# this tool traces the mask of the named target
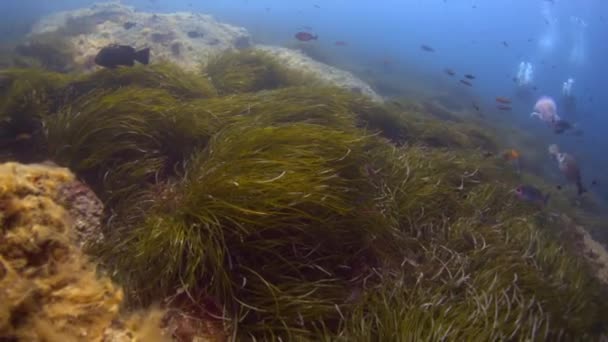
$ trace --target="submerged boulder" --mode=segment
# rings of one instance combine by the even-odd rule
[[[85,70],[92,70],[96,68],[94,58],[100,49],[110,44],[130,45],[137,48],[150,47],[152,62],[163,60],[172,62],[190,71],[198,68],[201,62],[205,63],[226,51],[247,49],[262,50],[277,57],[286,66],[299,71],[308,72],[330,84],[358,93],[366,95],[376,101],[381,101],[381,97],[366,83],[351,73],[314,60],[297,50],[272,46],[255,45],[246,29],[219,22],[211,16],[199,13],[184,12],[172,13],[157,13],[137,12],[133,8],[117,3],[100,3],[87,8],[53,14],[42,19],[34,27],[29,38],[33,41],[44,35],[62,36],[69,45],[74,64]]]

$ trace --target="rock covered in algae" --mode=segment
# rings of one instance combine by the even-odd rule
[[[67,39],[73,48],[74,63],[88,69],[94,69],[94,57],[101,48],[109,44],[123,44],[138,47],[151,47],[151,61],[163,60],[172,62],[188,70],[195,70],[201,62],[205,62],[227,50],[251,48],[265,51],[277,57],[288,67],[308,72],[330,84],[358,93],[364,94],[377,101],[382,100],[369,85],[349,72],[318,62],[296,50],[271,46],[253,45],[251,36],[246,29],[219,22],[209,15],[186,12],[156,14],[136,11],[132,8],[118,3],[102,3],[86,8],[54,14],[44,18],[35,25],[31,33],[31,40],[41,35],[56,33]],[[131,24],[129,28],[125,28],[126,23]]]
[[[161,341],[165,340],[160,327],[163,314],[159,309],[125,316],[119,315],[124,292],[107,277],[98,275],[94,266],[77,246],[76,236],[69,219],[69,212],[59,204],[57,199],[70,192],[77,197],[83,191],[75,192],[69,189],[74,186],[74,177],[67,169],[40,164],[25,165],[14,163],[0,164],[0,200],[2,227],[0,238],[0,340],[39,341]]]
[[[354,92],[366,95],[375,101],[382,101],[382,99],[369,85],[349,72],[319,62],[307,56],[300,51],[281,47],[257,45],[257,48],[270,53],[284,63],[284,65],[294,69],[309,72],[314,75],[329,83]]]

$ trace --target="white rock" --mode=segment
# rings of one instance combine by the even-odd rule
[[[75,62],[92,70],[96,68],[93,59],[100,49],[110,44],[128,45],[138,48],[150,47],[151,51],[151,61],[168,60],[188,70],[195,70],[212,56],[229,49],[239,49],[251,47],[269,52],[291,67],[310,72],[327,82],[349,90],[362,93],[377,101],[382,101],[381,97],[376,94],[370,86],[349,72],[318,62],[296,50],[272,46],[252,45],[250,35],[246,29],[218,22],[211,16],[197,13],[183,12],[164,14],[137,12],[131,7],[115,2],[96,4],[87,8],[53,14],[40,20],[33,28],[32,34],[51,32],[65,27],[67,23],[81,22],[93,30],[69,37],[75,48]],[[128,30],[123,26],[129,21],[136,24]]]

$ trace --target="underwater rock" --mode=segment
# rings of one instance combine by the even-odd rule
[[[273,55],[278,59],[283,62],[285,66],[298,70],[309,72],[320,79],[325,81],[333,85],[349,90],[358,88],[361,94],[366,95],[375,101],[382,102],[383,100],[369,85],[351,73],[316,61],[299,51],[274,46],[256,45],[256,47]]]
[[[73,180],[74,176],[66,169],[37,164],[29,165],[8,163],[0,165],[0,205],[2,209],[2,229],[0,237],[0,259],[5,275],[0,281],[0,340],[26,340],[30,341],[56,339],[51,337],[61,336],[68,340],[98,340],[105,329],[118,315],[124,292],[108,278],[97,276],[95,268],[75,245],[75,238],[68,220],[68,212],[54,200],[57,192],[62,185]]]
[[[87,224],[99,225],[101,204],[89,188],[76,180],[73,174],[67,169],[55,166],[51,163],[35,164],[0,163],[0,202],[2,226],[0,233],[0,341],[109,341],[116,342],[139,341],[168,341],[170,335],[175,336],[175,324],[179,323],[185,311],[174,305],[170,310],[149,309],[134,313],[120,314],[124,296],[123,290],[106,276],[98,274],[95,266],[79,247],[79,229],[85,227],[84,231],[89,231]],[[220,330],[210,322],[199,320],[201,327],[189,335],[196,339],[207,341],[219,341]]]
[[[152,60],[163,60],[172,61],[184,68],[192,70],[198,67],[200,61],[204,60],[213,55],[232,48],[242,48],[250,45],[251,40],[248,32],[243,28],[225,24],[219,22],[209,15],[185,12],[162,14],[136,12],[133,8],[115,2],[111,3],[96,4],[91,7],[53,14],[41,19],[32,29],[32,35],[48,32],[64,32],[68,39],[72,41],[76,47],[75,56],[75,64],[84,65],[90,56],[94,56],[101,48],[112,43],[130,45],[138,48],[149,47],[152,52]],[[78,34],[67,34],[66,27],[71,23],[84,21],[93,22],[92,28],[88,26],[87,31]],[[181,49],[179,56],[174,55],[173,43],[180,41],[183,47],[188,45],[188,49]],[[136,24],[127,30],[124,26],[124,22],[131,22]],[[191,32],[196,32],[201,34],[193,38]]]
[[[98,243],[103,240],[102,223],[102,219],[104,206],[102,202],[88,186],[77,180],[73,180],[60,186],[58,190],[58,202],[65,206],[70,215],[71,221],[77,235],[78,243],[81,246],[90,243]]]
[[[246,29],[218,22],[211,16],[198,13],[183,12],[163,14],[136,12],[133,8],[117,3],[103,3],[87,8],[53,14],[44,18],[35,25],[31,34],[35,35],[43,33],[58,32],[64,34],[66,39],[74,46],[74,62],[86,71],[96,68],[90,61],[102,48],[110,44],[120,44],[133,46],[137,49],[147,47],[151,49],[151,62],[161,60],[170,61],[188,70],[194,70],[199,67],[200,62],[205,62],[227,50],[260,49],[276,56],[289,67],[309,72],[330,83],[346,89],[361,89],[361,93],[370,97],[375,101],[382,101],[381,97],[366,83],[349,72],[316,61],[299,51],[280,47],[254,45],[251,37]],[[73,33],[74,29],[67,27],[76,23],[91,21],[95,24],[88,26],[78,34]],[[136,24],[127,30],[124,26],[125,21]]]

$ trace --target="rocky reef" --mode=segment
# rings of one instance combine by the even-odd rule
[[[519,174],[499,155],[504,147],[489,128],[437,104],[412,101],[379,102],[367,93],[327,82],[300,64],[290,65],[281,56],[285,49],[228,49],[187,70],[177,62],[158,62],[151,65],[64,73],[41,67],[0,70],[0,156],[3,161],[48,162],[28,166],[12,163],[0,165],[0,203],[3,222],[0,240],[0,338],[44,340],[67,336],[75,340],[155,340],[149,334],[179,341],[269,340],[322,341],[469,340],[599,340],[608,332],[606,251],[581,228],[590,212],[570,205],[565,191],[544,206],[520,201],[512,192],[519,183],[532,183],[546,193],[552,186],[525,169]],[[121,21],[122,6],[112,7],[90,31]],[[92,16],[96,8],[82,11]]]
[[[0,198],[2,229],[0,243],[0,338],[10,340],[45,341],[62,339],[99,341],[112,335],[112,322],[118,318],[123,298],[123,291],[107,277],[97,275],[95,267],[77,246],[77,235],[73,228],[67,210],[59,204],[60,193],[67,193],[74,182],[74,177],[67,169],[45,165],[25,165],[7,163],[0,165]],[[121,329],[123,334],[129,331],[126,327]],[[116,341],[129,341],[126,339],[110,339]]]
[[[34,27],[28,40],[17,47],[22,54],[31,57],[43,56],[47,67],[60,71],[77,68],[88,70],[96,68],[93,59],[100,49],[110,44],[130,45],[139,48],[150,47],[152,61],[167,61],[178,65],[187,70],[199,69],[200,64],[228,50],[241,50],[245,49],[262,50],[274,55],[289,67],[314,74],[319,79],[329,84],[366,95],[377,101],[382,100],[371,87],[351,73],[313,60],[296,50],[269,46],[255,45],[246,29],[219,22],[209,15],[187,12],[163,14],[139,12],[130,7],[115,2],[96,4],[88,8],[54,14],[40,20]],[[52,49],[52,45],[59,46],[58,52]],[[53,56],[52,63],[48,60]]]

